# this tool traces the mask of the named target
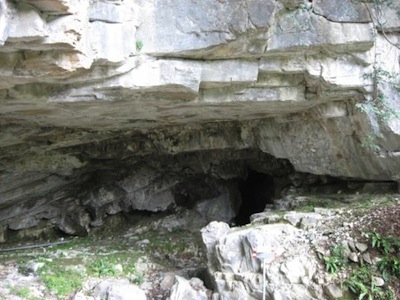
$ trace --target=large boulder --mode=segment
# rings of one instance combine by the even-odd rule
[[[302,231],[288,224],[275,224],[244,228],[237,228],[229,230],[223,223],[214,222],[202,229],[203,242],[206,246],[209,270],[215,285],[216,299],[262,299],[263,289],[263,272],[265,272],[265,283],[266,293],[270,299],[322,299],[322,288],[313,282],[313,277],[317,270],[318,261],[311,249],[311,243],[305,237]]]

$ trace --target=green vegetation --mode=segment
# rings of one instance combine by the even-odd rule
[[[89,266],[91,272],[97,277],[113,276],[117,274],[118,273],[115,266],[107,260],[103,258],[100,258],[96,260]]]
[[[400,90],[400,83],[398,82],[398,78],[399,74],[387,71],[382,66],[377,63],[376,62],[373,66],[373,72],[364,74],[364,78],[367,79],[371,79],[375,80],[380,83],[387,83],[391,86],[397,90]]]
[[[383,237],[379,234],[375,232],[371,232],[366,235],[371,239],[371,246],[374,248],[376,248],[386,255],[389,253],[391,246],[392,242],[392,238],[389,238]]]
[[[344,256],[345,248],[342,244],[336,246],[331,248],[330,252],[330,256],[324,256],[323,258],[325,265],[326,270],[330,273],[335,273],[346,265],[348,261],[346,257]]]
[[[36,272],[48,290],[62,299],[81,289],[86,279],[96,277],[100,278],[109,277],[129,279],[132,283],[140,285],[144,282],[145,274],[138,266],[146,266],[147,255],[163,264],[175,263],[174,259],[182,258],[189,259],[195,255],[192,250],[195,243],[192,236],[182,235],[182,231],[172,232],[167,235],[161,235],[156,231],[149,231],[141,236],[141,241],[126,239],[122,241],[98,239],[94,237],[77,239],[63,245],[56,245],[45,249],[23,250],[7,253],[1,257],[2,261],[17,260],[19,272],[25,274],[32,274],[31,263],[37,263],[44,264]],[[14,289],[13,294],[25,299],[34,300],[28,296],[29,289]]]
[[[386,206],[395,203],[391,198],[386,195],[375,195],[373,196],[365,194],[360,194],[362,195],[353,196],[353,198],[350,202],[345,196],[341,195],[332,195],[326,196],[322,195],[316,196],[311,196],[303,202],[299,203],[299,204],[295,209],[296,211],[305,212],[314,212],[316,208],[336,209],[342,207],[362,209],[370,209],[374,207],[378,207],[384,205]]]
[[[373,267],[370,268],[366,266],[363,266],[358,268],[353,271],[349,278],[344,281],[344,285],[346,285],[353,294],[357,295],[359,300],[365,299],[372,300],[394,300],[394,292],[390,289],[376,286],[373,279],[375,275],[378,275]]]
[[[382,275],[385,280],[391,279],[389,278],[394,277],[400,278],[400,258],[396,255],[400,250],[400,240],[392,237],[383,237],[376,232],[372,232],[368,234],[371,239],[371,243],[372,247],[378,249],[383,256],[378,263],[378,268]]]
[[[45,265],[39,272],[40,276],[43,280],[49,290],[53,291],[60,296],[65,296],[81,288],[84,280],[88,277],[122,277],[129,278],[131,282],[138,284],[143,282],[144,275],[137,271],[135,267],[138,257],[135,253],[119,252],[111,254],[105,255],[97,253],[97,255],[86,259],[80,258],[71,259],[63,258],[47,261]]]
[[[143,281],[144,275],[136,270],[135,265],[138,259],[135,255],[124,253],[117,253],[111,255],[101,256],[91,260],[88,266],[88,275],[95,277],[116,277],[121,276],[129,278],[131,282],[135,283],[140,285]]]
[[[139,53],[141,51],[144,45],[142,41],[140,40],[136,40],[135,46],[136,44],[136,49]]]
[[[366,101],[362,103],[357,103],[356,106],[359,110],[365,113],[372,113],[376,115],[381,121],[388,121],[396,118],[400,118],[400,110],[393,106],[393,104],[389,102],[389,100],[386,95],[379,91],[379,85],[387,84],[395,90],[400,91],[400,87],[399,74],[393,73],[386,70],[381,66],[375,63],[373,67],[373,71],[370,73],[364,74],[364,79],[370,79],[374,82],[374,86],[375,94],[373,98]]]
[[[83,273],[75,270],[71,270],[65,269],[61,266],[58,266],[52,263],[51,266],[46,266],[41,269],[39,273],[40,276],[48,289],[53,292],[59,296],[66,296],[77,290],[81,289],[84,277]]]
[[[396,255],[400,250],[400,240],[392,237],[385,237],[375,232],[369,232],[366,236],[370,239],[370,243],[372,248],[377,250],[381,256],[378,263],[373,265],[363,264],[353,267],[345,257],[345,248],[342,244],[331,248],[331,255],[322,257],[325,264],[326,271],[330,273],[335,273],[346,267],[349,273],[349,275],[340,285],[348,287],[349,291],[360,300],[364,299],[373,300],[394,300],[395,296],[394,291],[387,285],[391,282],[400,280],[400,260]],[[379,279],[384,279],[383,285],[377,283]]]
[[[380,148],[377,144],[377,135],[374,133],[370,133],[366,136],[365,136],[361,144],[362,147],[372,151],[374,152],[378,152],[380,149]]]
[[[11,294],[12,294],[25,299],[29,299],[30,297],[30,289],[27,287],[19,286],[15,286],[11,288]]]

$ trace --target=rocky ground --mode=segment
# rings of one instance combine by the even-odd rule
[[[65,244],[31,249],[0,252],[0,299],[75,299],[129,299],[133,293],[140,299],[211,299],[212,292],[204,287],[203,282],[197,278],[205,279],[206,255],[198,232],[187,232],[184,228],[168,231],[165,226],[172,217],[149,216],[130,223],[125,217],[115,216],[101,231],[93,232],[91,236],[86,238],[64,238]],[[359,266],[366,266],[372,270],[382,256],[378,249],[371,247],[371,232],[384,237],[391,236],[400,240],[399,222],[400,198],[399,194],[383,195],[337,195],[330,196],[294,196],[287,210],[269,210],[253,217],[252,223],[242,228],[247,229],[268,223],[285,222],[299,227],[302,235],[311,241],[311,255],[317,257],[318,265],[312,281],[324,287],[324,294],[327,298],[354,299],[359,298],[346,291],[345,281],[351,279],[354,272]],[[399,281],[374,274],[379,280],[378,284],[387,289],[391,288],[400,300],[400,286]],[[345,248],[344,262],[334,260],[336,254],[331,251],[339,246]],[[2,245],[2,249],[19,246],[22,242],[17,245]],[[332,268],[338,268],[332,272],[328,266]]]

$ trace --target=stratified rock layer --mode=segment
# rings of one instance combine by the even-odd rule
[[[276,176],[288,175],[292,167],[299,172],[372,180],[400,180],[400,120],[395,118],[383,118],[375,110],[357,109],[356,104],[374,100],[381,92],[393,109],[399,108],[399,92],[388,82],[377,82],[372,74],[379,68],[392,74],[399,72],[399,49],[391,44],[399,42],[400,23],[392,9],[383,11],[384,27],[377,31],[371,19],[373,8],[347,0],[332,1],[270,0],[223,1],[207,0],[160,1],[78,0],[0,0],[0,225],[14,230],[35,226],[45,218],[70,234],[86,232],[90,226],[100,225],[104,216],[122,211],[139,210],[157,211],[170,209],[180,201],[198,202],[224,195],[234,199],[234,181],[245,177],[248,168]],[[240,201],[232,200],[233,212]],[[202,196],[199,186],[206,191]]]

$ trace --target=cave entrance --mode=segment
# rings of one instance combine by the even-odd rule
[[[250,216],[255,213],[264,211],[266,204],[273,204],[273,200],[275,188],[274,185],[274,180],[272,176],[254,171],[254,170],[249,169],[247,178],[239,186],[239,190],[241,194],[242,201],[241,206],[235,220],[236,225],[244,225],[250,223]]]

